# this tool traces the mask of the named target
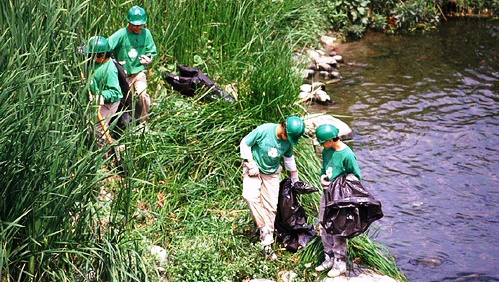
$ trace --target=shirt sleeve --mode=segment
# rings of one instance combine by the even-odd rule
[[[286,152],[284,152],[283,156],[287,158],[289,158],[293,157],[293,146],[291,145]]]
[[[363,180],[362,179],[359,166],[358,165],[355,155],[351,155],[350,157],[344,159],[344,167],[347,172],[350,173],[354,174],[359,180]]]
[[[325,175],[326,173],[327,165],[328,165],[331,158],[331,154],[329,153],[328,149],[324,148],[322,152],[322,162],[321,175]]]
[[[110,52],[113,52],[114,50],[118,45],[120,41],[121,37],[120,35],[121,31],[122,30],[118,30],[108,38],[108,42],[110,47]]]
[[[110,62],[106,71],[101,75],[106,76],[102,80],[102,88],[99,94],[103,96],[105,104],[106,103],[118,101],[121,96],[121,90],[119,85],[117,69],[113,65],[109,65],[115,63]]]
[[[284,165],[286,170],[289,171],[296,171],[297,169],[296,162],[294,156],[290,156],[292,157],[284,157]]]
[[[260,131],[258,126],[256,129],[255,129],[247,135],[246,136],[244,139],[246,143],[247,146],[252,147],[257,142],[259,135],[260,137]]]
[[[146,39],[146,54],[150,54],[151,55],[151,59],[153,59],[156,57],[157,53],[156,46],[154,41],[152,35],[149,30],[147,30]]]
[[[248,159],[252,158],[252,154],[251,147],[246,144],[246,137],[245,139],[244,137],[240,143],[240,154],[242,159]]]

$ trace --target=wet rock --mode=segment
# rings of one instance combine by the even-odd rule
[[[313,50],[308,50],[307,53],[308,57],[315,61],[321,57],[321,56],[317,51]]]
[[[310,69],[306,69],[302,71],[302,77],[306,79],[312,78],[314,76],[315,72],[315,71]]]
[[[312,92],[313,86],[313,85],[308,84],[304,84],[300,86],[300,90],[303,92]]]
[[[324,91],[320,89],[319,89],[312,92],[314,101],[321,104],[332,104],[332,101],[329,95]]]
[[[316,127],[322,124],[328,123],[333,125],[338,128],[339,132],[339,136],[341,140],[345,140],[352,139],[354,134],[351,128],[347,124],[340,120],[330,115],[326,114],[309,114],[303,117],[306,128],[305,133],[310,136],[314,136]]]
[[[343,57],[340,55],[334,55],[332,58],[337,62],[343,62]]]
[[[327,71],[328,72],[333,71],[333,67],[331,65],[323,63],[319,63],[317,64],[319,69],[319,70],[323,71]]]
[[[320,88],[320,89],[325,91],[325,84],[322,82],[313,82],[311,86],[312,86],[312,90],[314,90]]]
[[[432,268],[440,266],[442,264],[442,260],[438,258],[426,257],[428,258],[420,258],[411,260],[408,262],[414,265],[422,265],[428,267],[432,267]]]
[[[313,98],[311,93],[309,92],[301,92],[300,91],[299,98],[302,102],[311,101],[312,99]]]
[[[316,59],[317,64],[321,64],[336,65],[337,63],[337,59],[336,61],[333,57],[325,56],[327,57],[322,57],[317,60]]]
[[[332,77],[331,76],[330,72],[326,71],[320,71],[319,74],[320,77],[324,79],[328,79]]]
[[[332,79],[333,78],[339,78],[341,77],[340,73],[336,71],[333,71],[330,73]]]
[[[314,63],[313,63],[309,65],[308,69],[316,71],[318,70],[318,66]]]

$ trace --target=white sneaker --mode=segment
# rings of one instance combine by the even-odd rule
[[[262,242],[261,240],[261,245],[264,246],[268,246],[272,244],[274,242],[273,235],[272,233],[264,233],[263,238]]]
[[[315,271],[320,272],[331,269],[333,267],[334,263],[334,261],[327,255],[326,254],[325,259],[320,265],[315,268]]]
[[[334,264],[330,271],[327,274],[328,277],[336,277],[346,273],[346,262],[340,259],[336,259],[335,257],[334,262]]]

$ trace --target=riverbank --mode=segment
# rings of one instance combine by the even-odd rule
[[[154,281],[161,278],[170,281],[208,281],[219,280],[240,281],[263,277],[276,277],[281,270],[292,268],[302,281],[314,276],[312,265],[319,263],[320,256],[309,256],[311,265],[304,263],[299,254],[288,253],[275,244],[278,260],[270,262],[262,256],[247,207],[240,196],[240,160],[237,153],[239,141],[258,124],[278,121],[290,114],[302,115],[304,111],[294,104],[302,78],[293,71],[292,49],[315,44],[322,27],[320,23],[306,20],[315,17],[317,11],[313,1],[285,1],[268,3],[260,1],[183,1],[179,2],[157,1],[144,5],[149,17],[148,27],[154,36],[160,55],[153,64],[148,89],[153,99],[148,132],[129,128],[118,141],[127,146],[122,165],[126,173],[117,178],[118,171],[101,158],[106,149],[98,151],[87,129],[95,122],[95,107],[88,103],[88,86],[79,76],[86,59],[75,55],[76,47],[95,34],[108,36],[124,25],[129,4],[105,1],[73,2],[46,0],[42,1],[20,1],[14,10],[6,3],[0,4],[1,11],[11,16],[0,18],[0,24],[9,28],[0,36],[6,56],[0,59],[6,70],[0,73],[0,120],[3,130],[0,136],[2,211],[0,268],[2,280],[65,281]],[[207,104],[196,97],[187,99],[164,85],[162,69],[170,73],[178,62],[200,68],[221,85],[233,85],[238,94],[233,104],[219,99]],[[319,159],[310,158],[314,150],[303,142],[296,148],[301,180],[318,184]],[[318,195],[303,197],[303,203],[313,221],[317,211]],[[33,16],[33,10],[44,17]],[[103,10],[113,12],[101,16]]]

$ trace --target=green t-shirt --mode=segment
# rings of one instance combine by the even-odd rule
[[[108,61],[101,64],[94,63],[92,76],[90,84],[90,90],[93,95],[102,95],[104,99],[104,103],[108,104],[117,102],[123,97],[119,83],[118,76],[118,72],[116,67],[110,58]]]
[[[276,133],[277,124],[268,123],[259,126],[245,137],[246,145],[251,147],[252,155],[261,173],[266,174],[273,174],[278,170],[282,156],[289,157],[293,156],[293,147],[288,140],[281,140],[277,138]]]
[[[360,169],[357,162],[356,157],[352,150],[348,147],[336,152],[333,148],[325,148],[322,153],[323,163],[321,173],[322,175],[326,174],[331,182],[337,177],[343,174],[354,174],[359,180],[363,179],[361,177]]]
[[[146,28],[142,28],[139,35],[129,31],[126,27],[120,29],[108,38],[111,52],[112,51],[114,56],[120,63],[125,62],[123,66],[128,75],[136,74],[145,69],[144,65],[140,64],[139,59],[141,55],[150,55],[153,59],[157,53],[155,44],[150,31]]]

